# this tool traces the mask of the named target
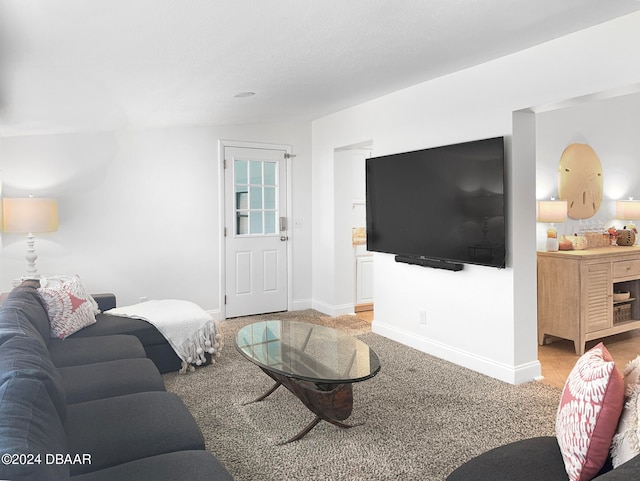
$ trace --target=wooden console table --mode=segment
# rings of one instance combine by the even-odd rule
[[[537,252],[538,343],[544,345],[547,336],[553,336],[574,341],[576,354],[581,355],[585,352],[585,342],[640,328],[640,246],[612,246],[583,250],[551,252]],[[613,302],[613,291],[630,291],[630,298],[619,303]],[[623,308],[631,316],[619,316],[619,311]]]

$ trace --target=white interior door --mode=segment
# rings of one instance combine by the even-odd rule
[[[284,150],[231,147],[225,147],[225,248],[226,264],[225,283],[226,287],[225,312],[227,318],[254,314],[284,311],[288,309],[287,262],[286,163]]]

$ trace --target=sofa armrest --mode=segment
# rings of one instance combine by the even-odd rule
[[[116,307],[116,298],[115,294],[109,293],[102,293],[98,294],[92,294],[92,296],[96,301],[101,312],[111,309]]]
[[[593,481],[624,481],[634,479],[640,479],[640,455],[637,455],[618,467],[596,477]]]
[[[445,481],[567,481],[568,478],[560,449],[555,436],[541,436],[512,442],[487,451],[461,465],[447,477]]]

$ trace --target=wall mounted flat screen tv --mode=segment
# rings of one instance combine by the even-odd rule
[[[505,247],[504,138],[498,137],[403,153],[370,158],[366,162],[366,212],[367,248],[371,251],[395,254],[410,259],[440,261],[467,264],[476,264],[501,268],[505,267],[506,251]]]

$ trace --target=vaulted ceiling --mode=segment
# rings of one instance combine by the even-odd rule
[[[391,92],[466,68],[640,10],[640,1],[631,0],[357,0],[0,0],[0,136],[190,124],[235,124],[311,120]],[[255,92],[253,96],[235,96],[245,92]]]

